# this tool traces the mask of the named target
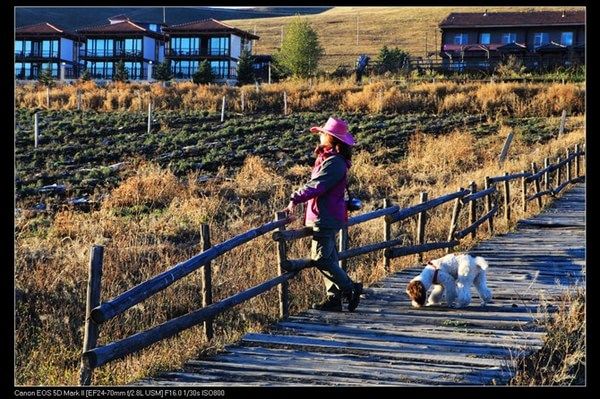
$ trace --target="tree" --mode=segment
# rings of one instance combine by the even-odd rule
[[[54,86],[55,85],[55,81],[53,76],[52,75],[52,70],[48,67],[47,67],[39,74],[38,79],[39,83],[49,88]]]
[[[154,77],[156,80],[163,81],[168,81],[172,79],[173,78],[173,74],[168,61],[164,61],[164,62],[157,64],[154,70]]]
[[[325,52],[321,46],[316,32],[307,20],[298,16],[288,25],[285,30],[281,48],[274,56],[276,62],[281,66],[283,70],[289,70],[293,76],[306,78],[315,74],[318,67],[318,62]]]
[[[114,72],[112,80],[114,81],[123,82],[127,81],[129,77],[129,72],[125,65],[124,61],[120,59],[115,65],[115,72]]]
[[[81,74],[80,79],[83,81],[87,81],[91,80],[91,75],[88,69],[86,68],[84,68]]]
[[[384,45],[380,50],[377,60],[381,67],[383,72],[396,72],[400,70],[409,56],[410,54],[398,48],[388,49],[388,47]]]
[[[238,85],[249,84],[254,83],[255,77],[253,63],[254,58],[248,49],[244,49],[241,54],[238,61],[237,68]]]
[[[197,84],[207,84],[213,82],[215,78],[209,63],[206,59],[200,63],[199,70],[195,72],[192,77],[192,81]]]

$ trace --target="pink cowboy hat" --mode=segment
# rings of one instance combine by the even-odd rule
[[[348,126],[347,122],[343,120],[330,117],[326,123],[323,127],[316,126],[310,128],[310,131],[314,133],[320,131],[331,135],[339,139],[343,142],[347,144],[352,146],[356,144],[355,140],[348,130]]]

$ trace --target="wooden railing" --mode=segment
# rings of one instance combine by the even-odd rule
[[[279,211],[275,216],[275,220],[211,247],[209,226],[203,224],[201,230],[202,252],[145,281],[110,300],[100,304],[103,246],[93,246],[91,250],[85,325],[85,333],[80,374],[80,385],[90,385],[93,369],[109,362],[140,350],[198,324],[204,323],[204,338],[209,341],[213,336],[212,321],[215,316],[230,308],[257,296],[278,285],[279,296],[279,314],[283,319],[289,315],[289,300],[288,281],[303,269],[312,266],[311,259],[287,259],[287,242],[311,236],[313,229],[307,228],[288,230],[284,228],[292,221]],[[499,210],[497,182],[503,184],[503,207],[505,220],[510,220],[511,214],[510,181],[521,179],[521,194],[522,210],[526,211],[528,202],[537,198],[539,209],[542,209],[542,197],[546,195],[555,196],[569,184],[581,181],[580,163],[585,151],[576,146],[574,152],[567,150],[565,159],[551,165],[546,158],[543,170],[537,171],[536,164],[532,163],[532,171],[485,178],[485,189],[478,192],[476,182],[470,182],[469,189],[460,188],[456,191],[430,200],[426,192],[421,193],[419,204],[406,208],[402,208],[385,199],[383,208],[349,218],[348,225],[340,230],[339,253],[340,264],[344,265],[347,259],[381,250],[386,273],[390,272],[390,259],[416,253],[420,262],[423,252],[444,248],[448,252],[467,236],[475,237],[478,229],[485,221],[492,236],[494,217]],[[100,325],[124,312],[133,306],[149,298],[202,266],[203,306],[199,309],[123,339],[98,347],[96,345]],[[277,241],[277,252],[278,276],[213,304],[210,262],[229,251],[273,230],[272,239]],[[427,212],[450,201],[454,201],[449,230],[446,241],[425,243]],[[348,228],[378,218],[383,218],[383,241],[348,249]],[[404,246],[404,238],[391,238],[391,226],[417,215],[417,229],[412,245]],[[458,230],[460,211],[468,205],[468,226]],[[476,200],[482,200],[486,212],[477,219]],[[555,170],[555,187],[551,186],[549,174]],[[528,195],[529,185],[533,182],[536,194]],[[544,183],[544,191],[540,191],[542,178]]]

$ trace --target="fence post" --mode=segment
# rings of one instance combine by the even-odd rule
[[[527,210],[527,183],[526,178],[524,175],[521,179],[522,197],[522,208],[524,214]],[[523,169],[522,174],[524,174],[527,172]]]
[[[567,113],[566,109],[563,109],[560,122],[559,131],[558,135],[559,137],[563,134],[565,126],[566,119],[566,115]]]
[[[202,304],[203,308],[212,304],[212,277],[211,262],[209,261],[203,266],[202,275]],[[203,252],[211,248],[210,230],[208,224],[201,224],[201,244]],[[205,341],[210,341],[213,337],[213,318],[204,321],[204,335]]]
[[[510,145],[512,141],[514,135],[514,131],[511,131],[506,138],[502,149],[499,157],[499,161],[498,161],[500,168],[503,165],[507,156]]]
[[[549,171],[547,169],[550,164],[549,159],[547,156],[544,160],[544,169],[546,169],[546,171],[544,174],[544,190],[546,190],[547,191],[549,189],[550,181]]]
[[[489,213],[492,208],[492,200],[491,195],[487,195],[485,201],[485,205],[486,213]],[[493,236],[493,216],[488,219],[488,227],[490,236]],[[490,177],[486,175],[484,182],[484,187],[486,190],[491,187]]]
[[[147,130],[148,135],[151,131],[151,121],[152,107],[152,103],[149,99],[148,108]]]
[[[225,96],[223,96],[222,103],[221,118],[221,122],[225,121],[224,120],[225,106]]]
[[[417,231],[417,244],[424,244],[425,238],[425,229],[427,217],[426,211],[423,211],[418,214]],[[426,202],[428,198],[428,192],[420,192],[420,203]],[[417,255],[418,262],[421,262],[423,258],[421,251]]]
[[[470,201],[469,206],[470,213],[469,214],[469,225],[471,225],[475,223],[476,219],[476,201]],[[473,181],[469,184],[469,188],[472,194],[476,193],[477,191],[477,185],[475,181]],[[476,228],[471,234],[471,238],[474,239],[476,238]]]
[[[340,252],[344,251],[348,249],[348,228],[347,226],[340,229],[338,245],[338,252]],[[343,260],[339,260],[339,265],[342,269],[346,271],[347,269],[347,260],[345,259]]]
[[[34,115],[34,148],[37,148],[38,144],[39,130],[39,112],[36,112]]]
[[[240,89],[241,97],[241,112],[244,113],[245,108],[244,95],[244,91]]]
[[[283,96],[284,108],[284,115],[287,115],[287,94],[284,90]]]
[[[95,245],[91,247],[88,274],[86,309],[83,348],[82,354],[96,347],[98,335],[98,326],[91,318],[91,313],[92,309],[100,305],[101,285],[103,257],[104,246]],[[82,356],[80,371],[80,378],[79,382],[80,386],[86,386],[91,384],[92,374],[93,370],[90,366],[85,357]]]
[[[452,241],[454,238],[454,234],[456,230],[457,226],[459,213],[462,207],[461,198],[455,198],[454,205],[449,230],[448,237],[448,241]],[[446,253],[448,254],[452,248],[446,248]],[[457,191],[462,191],[463,189],[461,186]]]
[[[556,187],[559,187],[561,183],[561,171],[562,167],[560,166],[558,166],[556,172]],[[557,163],[560,163],[561,161],[561,157],[558,157],[557,159]]]
[[[81,110],[81,92],[78,88],[76,93],[77,99],[77,110]]]
[[[567,147],[566,152],[567,161],[566,168],[566,181],[571,181],[571,159],[569,159],[570,153],[569,149]]]
[[[536,194],[540,193],[541,189],[540,188],[540,178],[536,178],[534,181],[534,185],[536,192]],[[532,174],[538,173],[537,172],[537,167],[535,161],[531,163],[532,170]],[[542,208],[542,199],[541,197],[537,197],[537,201],[539,209],[541,210]]]
[[[287,318],[289,314],[289,282],[286,281],[278,286],[279,302],[279,313],[281,318]],[[286,248],[286,242],[284,238],[280,238],[278,241],[277,250],[277,257],[278,271],[279,275],[286,273],[282,266],[287,259]],[[276,220],[280,220],[288,218],[286,212],[281,211],[276,213]],[[276,231],[281,231],[285,230],[285,226],[281,226]]]
[[[383,218],[383,242],[391,240],[391,223],[385,218]],[[382,251],[383,257],[383,263],[384,271],[386,274],[390,272],[390,259],[385,255],[385,251],[386,250]],[[383,200],[383,209],[390,207],[391,203],[387,198]]]
[[[509,180],[505,180],[504,183],[504,190],[505,194],[504,196],[505,214],[505,219],[508,224],[508,221],[509,223],[511,210],[510,209],[510,189]],[[509,175],[509,173],[505,171],[505,177]]]
[[[579,152],[579,146],[577,143],[575,146],[575,155],[576,153],[575,160],[575,176],[577,179],[580,175],[580,165],[579,160],[580,155],[578,154]]]

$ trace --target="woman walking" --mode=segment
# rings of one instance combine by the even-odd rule
[[[362,291],[362,283],[353,283],[346,272],[339,265],[335,236],[337,231],[348,223],[348,213],[344,196],[347,184],[347,172],[351,164],[351,158],[352,146],[356,144],[354,139],[348,130],[348,125],[346,121],[330,117],[323,127],[311,127],[310,132],[319,133],[320,142],[315,150],[316,160],[311,175],[311,179],[301,188],[292,194],[288,206],[285,210],[288,214],[292,214],[295,206],[301,203],[307,202],[304,224],[313,228],[311,255],[312,264],[320,270],[324,277],[327,298],[323,303],[313,304],[313,309],[333,311],[342,311],[342,297],[348,301],[348,311],[354,311],[358,305]]]

